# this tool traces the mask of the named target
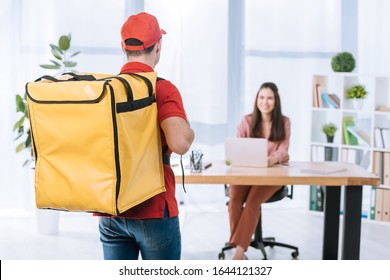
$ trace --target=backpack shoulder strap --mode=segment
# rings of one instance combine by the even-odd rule
[[[171,156],[167,155],[168,148],[167,144],[166,146],[163,146],[162,149],[162,155],[163,163],[167,165],[170,165],[170,157]]]

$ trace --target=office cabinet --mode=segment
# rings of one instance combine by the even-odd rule
[[[352,162],[365,168],[381,177],[381,189],[390,188],[390,87],[389,83],[390,77],[366,75],[354,73],[332,73],[326,74],[313,75],[312,81],[311,136],[311,161],[324,161],[328,160],[348,162]],[[377,188],[371,188],[371,186],[363,186],[363,216],[375,220],[375,197]],[[366,97],[359,99],[348,99],[348,90],[352,87],[358,85],[363,86],[367,93]],[[323,126],[331,123],[337,126],[337,130],[333,138],[333,142],[329,142],[325,134],[322,130]],[[310,200],[311,210],[313,205]],[[315,191],[312,186],[311,192]],[[313,192],[310,197],[314,198]]]

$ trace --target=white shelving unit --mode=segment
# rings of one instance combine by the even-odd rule
[[[388,176],[390,171],[390,166],[384,166],[383,159],[378,168],[378,162],[374,164],[374,152],[380,152],[390,156],[390,146],[381,147],[377,146],[375,136],[376,129],[380,129],[385,130],[390,129],[390,111],[378,111],[379,106],[389,106],[390,102],[390,77],[365,75],[353,73],[331,73],[325,74],[313,75],[312,80],[313,86],[311,95],[313,99],[311,113],[311,155],[313,161],[320,161],[329,160],[353,162],[365,168],[370,171],[378,174],[382,179],[382,187],[386,187],[390,185]],[[367,96],[362,100],[361,108],[357,108],[353,100],[347,99],[346,94],[347,89],[358,84],[363,85],[368,92]],[[370,211],[373,211],[372,195],[375,195],[370,186],[363,186],[363,216],[370,218]],[[335,135],[333,143],[327,143],[326,135],[322,131],[322,125],[333,122],[338,128]],[[329,99],[329,94],[337,95],[339,101],[335,107],[321,98],[321,93],[326,93]],[[347,119],[352,122],[346,133],[343,128],[343,124]],[[331,150],[331,159],[329,156],[329,150]],[[325,151],[327,151],[327,158],[325,158]]]

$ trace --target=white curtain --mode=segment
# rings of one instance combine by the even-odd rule
[[[390,51],[389,53],[390,46],[390,1],[384,0],[378,0],[374,1],[366,0],[360,0],[359,3],[358,18],[359,16],[358,30],[359,70],[360,72],[374,75],[381,75],[390,76]],[[390,97],[388,97],[388,103],[390,103]]]
[[[20,28],[20,21],[18,17],[21,5],[21,1],[5,0],[1,0],[0,11],[0,35],[1,39],[0,48],[0,59],[1,63],[0,72],[0,83],[2,88],[0,96],[0,164],[0,176],[1,180],[0,189],[0,209],[9,208],[22,208],[31,206],[32,190],[30,184],[30,191],[26,187],[31,179],[31,173],[27,168],[22,168],[22,164],[26,155],[16,155],[15,150],[16,145],[13,141],[16,135],[13,132],[13,126],[19,116],[16,115],[15,96],[18,93],[23,94],[24,88],[22,78],[27,63],[22,59],[19,34]]]
[[[275,1],[255,0],[246,0],[245,5],[245,79],[244,83],[245,105],[245,112],[250,113],[253,108],[254,98],[260,86],[263,82],[271,81],[277,84],[281,97],[283,113],[291,119],[293,132],[291,136],[290,154],[293,160],[309,160],[309,120],[311,104],[311,78],[314,73],[331,72],[329,53],[335,53],[340,51],[341,41],[341,2],[336,0],[316,1],[305,0],[289,1],[279,0]]]

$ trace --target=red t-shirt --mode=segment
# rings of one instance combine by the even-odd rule
[[[178,207],[175,195],[175,179],[173,171],[169,165],[164,164],[164,173],[166,192],[157,195],[119,215],[121,217],[137,219],[164,218],[164,213],[165,205],[168,205],[169,217],[174,217],[178,215]],[[186,117],[180,93],[176,87],[172,83],[167,80],[159,80],[156,84],[156,99],[158,111],[158,121],[160,125],[166,119],[170,117],[180,117],[186,120]],[[138,62],[129,62],[124,65],[121,70],[121,73],[132,73],[153,72],[154,70],[148,65]],[[162,147],[166,146],[166,140],[163,132],[160,128],[161,135]],[[105,214],[96,213],[95,216],[102,216]],[[168,150],[167,154],[170,155],[172,151]]]

